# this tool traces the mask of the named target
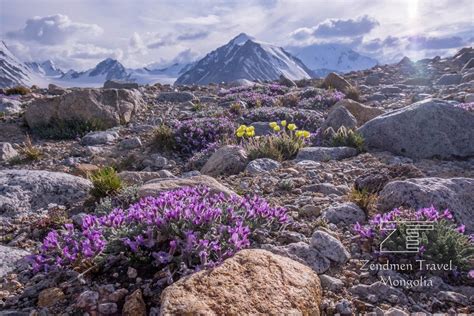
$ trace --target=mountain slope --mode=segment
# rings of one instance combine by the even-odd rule
[[[78,72],[71,70],[64,74],[60,79],[62,81],[66,81],[71,83],[86,84],[99,84],[104,82],[108,80],[118,80],[129,81],[130,75],[122,64],[116,60],[108,58],[97,64],[94,68],[93,68],[83,72]]]
[[[310,78],[310,70],[298,59],[294,57],[281,48],[273,45],[257,41],[243,33],[233,39],[227,44],[216,49],[197,62],[194,66],[183,74],[177,79],[176,84],[203,84],[234,81],[238,79],[259,80],[273,80],[278,79],[281,74],[285,75],[288,79],[297,79]]]
[[[343,73],[370,68],[378,64],[377,60],[366,56],[361,55],[353,50],[343,45],[337,44],[315,44],[310,46],[300,47],[290,47],[287,49],[297,57],[318,76],[324,76],[328,73],[333,71]]]
[[[60,77],[64,75],[64,72],[55,65],[51,60],[48,60],[41,63],[33,62],[29,62],[25,63],[28,67],[38,74],[42,76],[49,77]]]
[[[18,85],[31,85],[40,79],[24,64],[16,58],[6,45],[2,40],[0,43],[0,88],[8,87],[12,87]]]

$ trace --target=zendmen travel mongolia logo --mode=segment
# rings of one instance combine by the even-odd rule
[[[438,276],[450,278],[473,278],[472,262],[474,258],[474,235],[465,234],[465,225],[457,225],[452,214],[449,210],[439,211],[432,206],[415,211],[407,209],[395,209],[388,213],[376,214],[364,225],[357,223],[353,228],[358,235],[362,252],[371,255],[372,259],[362,261],[361,271],[369,271],[378,276],[381,282],[391,286],[408,288],[417,287],[433,286],[433,280],[431,276]]]

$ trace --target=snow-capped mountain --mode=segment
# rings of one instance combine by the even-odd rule
[[[298,47],[288,47],[288,50],[303,62],[307,67],[311,69],[315,76],[321,77],[326,75],[330,72],[346,73],[352,71],[367,69],[372,67],[378,64],[378,61],[370,57],[364,56],[345,46],[340,44],[315,44],[310,46]]]
[[[130,81],[130,74],[121,63],[116,60],[108,58],[97,64],[94,68],[81,72],[71,70],[65,73],[60,79],[61,81],[65,81],[73,83],[84,84],[94,84],[103,83],[108,80],[117,80]]]
[[[0,41],[0,88],[8,87],[12,87],[18,85],[30,85],[42,80],[32,72],[32,70],[14,56],[12,52],[8,48],[4,41]]]
[[[171,84],[175,82],[176,78],[180,76],[183,73],[187,71],[192,67],[194,63],[174,63],[166,67],[157,67],[153,64],[143,68],[135,69],[129,69],[130,79],[138,83],[143,84],[161,82],[159,83]]]
[[[64,72],[54,64],[54,62],[50,60],[45,61],[41,63],[35,62],[26,62],[25,64],[31,69],[38,74],[42,76],[49,77],[60,77],[64,75]]]
[[[258,41],[244,33],[241,33],[227,44],[216,49],[197,62],[193,67],[184,73],[177,79],[176,84],[203,84],[234,81],[238,79],[259,80],[274,80],[279,78],[281,74],[285,75],[288,79],[295,79],[311,78],[310,71],[299,59],[294,57],[280,47]]]

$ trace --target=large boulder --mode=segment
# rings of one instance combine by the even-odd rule
[[[461,82],[462,76],[461,74],[445,74],[441,76],[436,82],[437,85],[453,85],[458,84]]]
[[[393,181],[388,183],[379,194],[379,210],[386,212],[401,206],[415,208],[415,209],[433,206],[440,210],[448,209],[452,211],[457,222],[466,226],[466,230],[474,233],[474,219],[473,215],[474,205],[474,179],[468,178],[452,178],[448,179],[440,178],[417,178],[400,181]]]
[[[231,175],[240,173],[244,170],[248,162],[247,154],[243,148],[239,146],[231,145],[227,145],[220,148],[215,152],[211,156],[201,170],[202,174],[213,176],[224,175]]]
[[[364,124],[368,121],[384,113],[382,109],[366,106],[360,103],[350,99],[344,99],[337,102],[334,106],[334,108],[340,107],[344,107],[355,117],[357,121],[357,125],[360,126]]]
[[[360,207],[355,204],[351,202],[348,202],[332,206],[325,210],[322,214],[322,218],[327,220],[329,223],[349,225],[355,224],[356,222],[363,223],[366,217],[365,213]]]
[[[316,230],[313,234],[311,238],[311,244],[322,256],[327,258],[335,262],[342,264],[348,261],[351,257],[348,251],[344,246],[338,239],[326,232],[321,230]]]
[[[165,289],[161,297],[161,304],[160,315],[254,315],[258,314],[269,315],[320,315],[321,293],[321,286],[318,276],[308,267],[300,263],[264,250],[241,250],[233,257],[228,259],[221,265],[209,271],[202,271],[183,278]]]
[[[83,178],[63,173],[37,170],[0,170],[0,215],[10,214],[14,214],[22,212],[34,211],[38,209],[47,207],[48,204],[53,203],[61,205],[70,205],[81,201],[88,197],[88,192],[92,186],[91,182]]]
[[[428,99],[413,104],[407,107],[381,115],[368,122],[358,129],[364,138],[368,150],[378,150],[389,151],[395,154],[416,158],[433,158],[468,157],[474,155],[474,113],[459,108],[448,102],[436,99]]]
[[[55,122],[73,121],[96,122],[104,128],[108,128],[129,122],[133,114],[140,109],[144,103],[138,91],[134,90],[116,89],[82,89],[72,91],[59,96],[54,97],[37,99],[30,104],[25,113],[25,118],[30,128],[39,128]]]
[[[202,185],[210,188],[211,192],[216,193],[223,193],[227,195],[231,195],[236,194],[213,178],[209,176],[203,175],[199,175],[186,178],[164,178],[154,179],[147,182],[139,188],[138,194],[140,197],[151,196],[156,196],[165,191],[169,191],[183,187],[193,187]]]
[[[337,90],[342,92],[346,92],[348,89],[352,88],[352,85],[345,79],[341,76],[336,73],[332,72],[326,76],[326,77],[323,82],[323,86],[327,88],[333,88]]]
[[[103,84],[104,89],[138,89],[139,87],[138,83],[132,82],[128,82],[112,80],[108,80]]]

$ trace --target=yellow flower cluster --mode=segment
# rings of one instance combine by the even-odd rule
[[[237,137],[253,137],[255,134],[254,127],[252,126],[240,125],[236,132]]]
[[[280,124],[282,127],[286,127],[289,131],[293,131],[297,130],[297,126],[296,125],[292,123],[289,124],[288,125],[286,120],[284,120],[280,122]],[[298,137],[303,137],[307,138],[310,137],[310,133],[307,131],[303,130],[299,130],[295,132],[295,135]],[[278,132],[282,129],[281,128],[277,122],[272,122],[268,125],[276,132]]]

